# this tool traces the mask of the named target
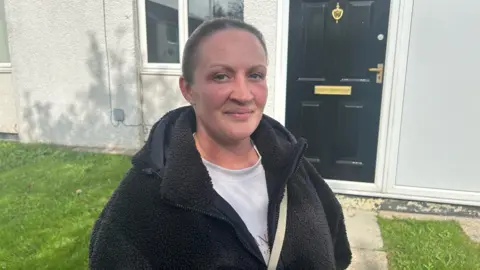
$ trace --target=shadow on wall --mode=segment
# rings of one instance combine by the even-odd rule
[[[143,108],[143,112],[144,122],[146,123],[146,127],[149,128],[161,117],[170,110],[182,106],[189,105],[183,97],[179,88],[179,84],[178,82],[179,76],[175,75],[146,75],[146,74],[142,76],[142,96],[144,100],[142,108]]]
[[[131,52],[121,47],[126,29],[120,28],[115,31],[115,38],[114,42],[109,41],[109,54],[110,70],[108,70],[107,61],[104,44],[99,42],[97,35],[92,32],[87,33],[89,38],[88,59],[83,63],[78,65],[80,70],[86,64],[88,71],[88,80],[90,84],[82,82],[86,85],[87,89],[75,89],[78,82],[60,81],[56,80],[56,85],[52,85],[54,96],[46,97],[26,90],[23,97],[23,119],[28,127],[21,132],[27,141],[31,141],[78,146],[101,147],[136,148],[141,146],[141,140],[145,135],[145,128],[153,124],[154,120],[145,123],[144,118],[157,120],[167,111],[175,107],[181,97],[180,92],[172,89],[177,89],[178,76],[174,80],[176,84],[172,85],[172,78],[156,75],[148,77],[142,88],[137,85],[137,73],[135,65],[127,63],[126,54]],[[125,110],[125,123],[116,123],[110,113],[114,107]],[[58,89],[62,87],[74,89],[70,94],[68,89]],[[70,78],[77,79],[76,74],[71,74]],[[56,72],[53,70],[44,70],[44,72]],[[54,77],[51,73],[44,77]],[[111,82],[109,87],[109,77]]]

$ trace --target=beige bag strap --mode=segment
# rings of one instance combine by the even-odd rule
[[[277,267],[279,260],[284,240],[286,228],[287,208],[288,201],[287,194],[287,190],[285,187],[284,196],[280,204],[279,217],[275,237],[270,257],[268,264],[268,270],[273,270],[277,269]]]

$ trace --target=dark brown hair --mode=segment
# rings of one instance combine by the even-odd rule
[[[261,32],[255,27],[249,24],[239,20],[227,18],[217,18],[203,22],[192,34],[187,41],[183,51],[182,68],[182,72],[186,82],[189,84],[193,84],[194,72],[198,55],[199,44],[206,38],[219,31],[230,29],[237,29],[246,31],[254,35],[258,39],[262,46],[268,59],[268,54],[264,38]]]

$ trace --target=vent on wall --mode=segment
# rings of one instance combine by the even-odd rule
[[[19,137],[18,134],[14,133],[6,133],[0,132],[0,140],[13,141],[19,141]]]

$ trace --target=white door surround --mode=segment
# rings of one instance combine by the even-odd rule
[[[424,189],[409,187],[400,187],[395,184],[403,102],[406,72],[409,49],[410,34],[414,0],[391,0],[389,22],[383,91],[378,144],[375,180],[374,184],[333,180],[326,180],[335,192],[344,194],[413,200],[472,205],[480,205],[479,200],[472,201],[467,198],[472,194],[462,194],[449,191],[442,191],[430,189]],[[274,97],[274,117],[281,123],[285,125],[288,46],[289,16],[290,0],[278,0],[277,11],[278,16],[277,21],[276,57]]]

